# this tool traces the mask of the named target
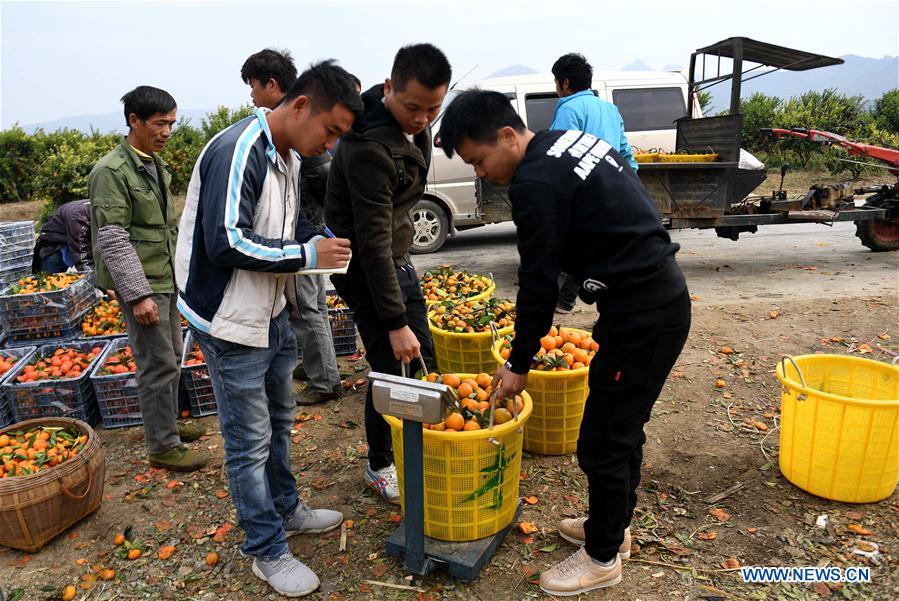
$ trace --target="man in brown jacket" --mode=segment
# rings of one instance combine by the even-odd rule
[[[363,93],[364,114],[341,141],[332,160],[325,203],[326,222],[336,236],[352,240],[353,256],[346,275],[331,276],[334,286],[352,310],[366,350],[366,358],[374,371],[400,375],[400,362],[409,363],[419,355],[432,364],[433,346],[427,323],[426,310],[418,276],[408,256],[414,230],[409,211],[424,193],[432,147],[430,124],[437,116],[451,80],[451,67],[443,52],[428,43],[401,47],[395,58],[389,79]],[[369,463],[365,473],[365,481],[387,501],[400,502],[389,427],[373,406],[370,389],[366,395],[365,421]]]

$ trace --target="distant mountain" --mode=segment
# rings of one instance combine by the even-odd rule
[[[88,132],[92,129],[104,133],[112,131],[117,131],[124,134],[128,131],[124,121],[124,115],[120,112],[91,115],[80,115],[67,117],[53,121],[22,125],[23,129],[29,134],[40,128],[47,132],[65,128]],[[178,118],[186,117],[192,125],[198,128],[201,118],[214,110],[188,110],[178,110]]]
[[[638,59],[631,63],[621,68],[621,70],[626,71],[651,71],[652,69],[641,60]]]
[[[515,65],[500,70],[486,77],[485,79],[499,77],[534,74],[538,72],[530,67],[519,65]]]

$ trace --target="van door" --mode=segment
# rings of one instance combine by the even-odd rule
[[[675,152],[676,138],[676,120],[686,116],[685,90],[679,86],[657,87],[615,87],[610,84],[611,100],[618,108],[624,121],[627,138],[635,153],[639,150],[659,149],[666,152]]]

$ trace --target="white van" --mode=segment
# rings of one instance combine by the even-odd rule
[[[686,116],[687,96],[687,78],[679,72],[622,71],[593,73],[593,90],[597,96],[615,104],[623,117],[629,142],[633,149],[659,149],[669,152],[675,151],[676,119]],[[440,148],[434,147],[428,183],[423,197],[412,210],[414,233],[412,253],[428,253],[438,250],[452,231],[472,228],[508,219],[508,212],[485,212],[477,205],[475,172],[457,156],[449,160]],[[536,131],[548,129],[558,100],[553,74],[547,73],[486,79],[467,86],[498,91],[507,95],[529,129]],[[457,92],[450,91],[443,106],[450,104]],[[433,126],[433,132],[439,132],[439,118]]]

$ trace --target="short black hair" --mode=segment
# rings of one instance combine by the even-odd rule
[[[449,61],[443,52],[432,44],[426,43],[403,46],[396,54],[390,76],[393,87],[398,91],[403,91],[410,80],[415,80],[425,87],[432,90],[449,84],[452,77],[452,71]]]
[[[593,69],[582,54],[574,53],[570,53],[562,56],[553,64],[552,72],[557,81],[561,84],[567,79],[570,87],[572,91],[577,92],[591,88],[592,83]]]
[[[360,79],[355,75],[351,73],[349,73],[349,75],[357,88],[361,89],[362,85],[362,83]]]
[[[126,124],[131,129],[129,117],[134,113],[138,119],[144,121],[158,113],[167,114],[176,109],[177,105],[175,100],[169,93],[164,90],[150,86],[139,86],[126,94],[120,99],[124,104],[124,113]]]
[[[520,134],[525,132],[526,128],[521,118],[512,106],[510,99],[500,92],[473,89],[461,93],[454,98],[442,117],[439,135],[440,145],[448,157],[452,158],[456,148],[467,139],[475,143],[492,144],[497,141],[499,130],[506,126],[512,127]]]
[[[244,83],[249,84],[251,79],[256,79],[263,85],[267,84],[270,79],[274,79],[278,84],[282,92],[286,92],[294,83],[297,77],[297,69],[289,51],[267,48],[248,57],[241,68],[241,76]]]
[[[313,64],[297,78],[281,103],[287,103],[302,95],[308,96],[312,102],[312,109],[314,113],[324,110],[330,110],[335,104],[340,103],[350,110],[358,119],[363,113],[363,104],[360,96],[357,91],[352,77],[346,70],[336,64],[334,60],[330,59]]]

